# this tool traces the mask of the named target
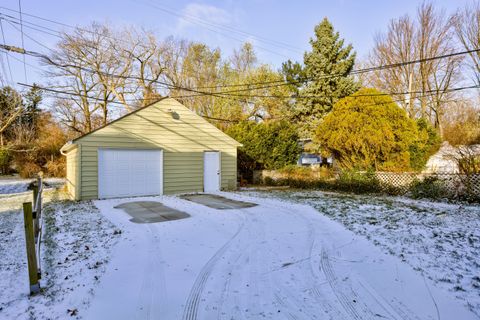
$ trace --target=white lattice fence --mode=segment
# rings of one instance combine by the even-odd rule
[[[457,180],[459,180],[459,185],[456,187],[460,188],[459,192],[465,193],[469,193],[478,197],[480,197],[480,174],[463,175],[457,174]]]
[[[390,191],[395,188],[399,193],[406,193],[410,188],[415,181],[418,180],[418,173],[413,173],[405,172],[407,173],[385,172],[377,172],[376,175],[382,189]]]
[[[410,191],[415,182],[421,182],[428,178],[433,178],[434,181],[442,186],[448,196],[455,196],[472,195],[480,197],[480,174],[473,174],[469,175],[450,173],[420,173],[402,172],[398,173],[394,172],[377,172],[376,175],[381,187],[384,191],[393,192],[404,194]]]

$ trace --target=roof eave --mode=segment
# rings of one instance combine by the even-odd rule
[[[65,156],[67,152],[68,152],[77,147],[77,145],[72,142],[74,141],[71,140],[66,143],[60,148],[60,153]]]

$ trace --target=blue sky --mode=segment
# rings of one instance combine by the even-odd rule
[[[93,21],[106,21],[117,26],[137,25],[156,31],[159,37],[174,36],[205,42],[213,47],[218,47],[227,55],[244,41],[249,41],[255,44],[260,61],[278,68],[286,59],[302,60],[303,52],[309,49],[308,39],[312,36],[314,26],[324,17],[328,17],[347,43],[352,43],[360,59],[366,56],[372,47],[375,33],[385,31],[390,19],[407,14],[414,15],[417,7],[423,1],[415,0],[404,0],[400,1],[384,0],[279,1],[269,0],[221,1],[201,1],[167,0],[160,1],[144,0],[98,1],[89,0],[75,1],[21,0],[22,8],[24,12],[72,25],[85,25]],[[47,53],[47,47],[53,47],[58,39],[31,29],[25,28],[25,34],[45,46],[41,46],[29,38],[25,37],[25,49]],[[6,43],[21,46],[20,32],[3,20]],[[471,1],[465,0],[438,0],[433,2],[448,13],[452,13],[459,7]],[[10,57],[13,80],[17,82],[25,82],[23,64]],[[39,70],[27,65],[27,74],[28,82],[41,82],[42,78]],[[69,29],[30,17],[24,16],[25,20],[58,30]],[[18,10],[18,0],[2,0],[0,6]],[[26,62],[39,68],[36,58],[26,57]],[[18,17],[17,13],[8,11],[0,8],[0,12]],[[18,55],[12,54],[18,59],[23,59]],[[5,54],[1,57],[5,62]]]

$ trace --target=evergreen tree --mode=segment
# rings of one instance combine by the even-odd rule
[[[292,62],[289,58],[289,60],[283,63],[282,66],[281,72],[286,81],[290,84],[289,86],[292,92],[298,95],[302,83],[305,77],[304,72],[303,66],[297,62]]]
[[[373,169],[377,170],[398,171],[410,170],[414,166],[418,168],[422,167],[421,161],[426,161],[427,157],[423,157],[423,160],[419,160],[419,153],[424,150],[428,150],[431,143],[428,142],[429,138],[425,135],[419,135],[419,131],[415,121],[409,118],[404,110],[396,104],[390,96],[384,95],[375,89],[363,88],[354,94],[339,100],[328,115],[326,115],[316,131],[316,142],[321,145],[328,154],[333,154],[338,164],[344,168],[366,170]],[[412,149],[415,153],[414,158],[414,163],[412,163]]]
[[[300,123],[301,135],[307,138],[313,136],[316,128],[325,114],[331,111],[332,107],[338,100],[351,94],[358,90],[358,85],[349,74],[353,69],[356,53],[354,52],[351,44],[345,46],[344,41],[334,29],[332,25],[325,17],[322,22],[315,27],[315,36],[309,40],[313,50],[304,54],[304,66],[303,75],[309,80],[300,91],[300,95],[305,97],[298,102],[298,106],[296,112],[296,118]]]
[[[244,179],[251,180],[253,177],[253,170],[262,169],[279,169],[291,164],[295,164],[299,156],[298,137],[295,126],[288,121],[284,120],[256,123],[252,121],[243,121],[236,124],[227,129],[226,133],[244,145],[238,151],[238,166],[240,173]]]

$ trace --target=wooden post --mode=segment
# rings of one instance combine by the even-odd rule
[[[36,205],[36,202],[38,194],[39,186],[37,181],[37,184],[33,183],[33,188],[32,186],[33,194],[33,209]]]
[[[30,288],[30,294],[34,294],[40,292],[40,287],[38,277],[38,269],[35,248],[34,232],[33,228],[33,224],[32,203],[28,201],[27,203],[23,203],[24,221],[25,234],[26,246],[29,280]]]
[[[38,181],[37,179],[37,184],[33,183],[33,188],[32,186],[33,194],[33,210],[35,210],[36,206],[39,189]],[[34,237],[36,238],[37,236],[39,227],[38,222],[38,217],[35,211],[33,213],[33,227]]]
[[[39,176],[37,179],[37,195],[36,204],[35,211],[36,209],[37,220],[40,219],[41,216],[42,200],[43,187],[42,176],[40,173]],[[40,193],[40,197],[38,197],[38,193]],[[38,199],[38,204],[37,202]]]

